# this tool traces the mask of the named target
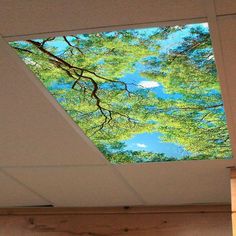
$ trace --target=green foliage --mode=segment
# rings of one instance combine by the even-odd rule
[[[220,88],[216,76],[216,71],[209,33],[202,31],[201,28],[192,30],[190,36],[186,37],[181,45],[167,54],[162,55],[162,59],[158,71],[154,71],[155,67],[151,64],[148,71],[144,71],[142,74],[150,79],[158,81],[163,84],[166,92],[170,94],[182,94],[178,99],[163,101],[162,105],[167,112],[163,112],[156,120],[158,121],[158,131],[163,134],[163,140],[167,142],[174,142],[184,146],[186,150],[190,151],[196,155],[200,154],[215,157],[227,157],[231,156],[231,152],[229,139],[229,135],[227,130],[223,104],[220,93]]]
[[[24,42],[15,42],[10,44],[18,51],[20,56],[75,121],[112,163],[148,162],[153,161],[173,161],[177,158],[166,156],[162,153],[126,150],[123,142],[138,134],[148,132],[160,132],[164,142],[171,142],[183,146],[191,155],[182,158],[182,160],[197,159],[226,158],[231,157],[231,151],[226,123],[210,38],[209,32],[201,27],[193,27],[183,40],[170,50],[161,50],[161,44],[172,35],[180,33],[186,27],[162,27],[146,31],[134,30],[79,35],[38,40],[28,40]],[[148,80],[156,81],[162,85],[168,97],[164,99],[157,95],[151,90],[142,88],[133,82],[127,82],[122,79],[127,73],[134,73],[137,69],[137,65],[142,68],[141,75]]]

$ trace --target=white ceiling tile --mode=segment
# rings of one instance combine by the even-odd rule
[[[53,31],[55,35],[63,35],[63,32],[86,31],[110,30],[116,26],[116,28],[132,27],[132,25],[144,24],[169,21],[189,21],[194,18],[199,21],[207,17],[206,7],[203,0],[149,0],[144,5],[142,0],[123,0],[117,1],[103,0],[102,5],[100,0],[73,1],[69,4],[64,0],[57,0],[57,5],[47,0],[38,1],[34,0],[32,4],[26,4],[24,0],[5,0],[0,9],[0,34],[9,39],[19,40],[22,36],[27,38],[34,37],[49,37]],[[215,6],[217,15],[236,14],[236,4],[235,0],[215,0]],[[129,17],[120,17],[121,14]],[[50,11],[53,7],[54,11]],[[33,14],[28,14],[29,11]]]
[[[236,13],[236,1],[234,0],[214,0],[215,4],[216,12],[217,15],[223,15]]]
[[[8,173],[16,178],[30,188],[44,196],[57,206],[78,206],[82,207],[103,206],[115,206],[138,205],[142,204],[138,197],[123,181],[112,167],[67,167],[47,168],[9,168],[4,170]]]
[[[232,161],[217,161],[211,160],[209,161],[205,160],[203,161],[190,161],[166,163],[157,163],[133,165],[123,165],[117,166],[117,168],[127,181],[145,201],[149,205],[176,205],[187,204],[210,203],[230,203],[230,182],[228,166],[232,165]]]
[[[10,177],[6,175],[0,171],[0,186],[1,190],[0,195],[0,207],[29,206],[31,206],[50,205],[51,203],[34,193]]]
[[[236,121],[236,105],[235,107],[236,101],[236,81],[235,79],[236,69],[235,65],[236,57],[236,15],[232,16],[230,16],[222,17],[217,20],[220,34],[222,54],[222,66],[224,71],[225,77],[226,78],[220,78],[221,80],[224,79],[223,81],[223,85],[227,91],[227,99],[229,100],[231,111],[233,117],[232,121],[233,122],[228,125],[235,131]],[[233,141],[234,144],[236,141],[236,137]]]
[[[204,5],[202,4],[202,0],[148,0],[147,4],[143,4],[143,0],[101,0],[84,0],[70,1],[69,5],[67,0],[57,0],[57,5],[54,1],[42,0],[38,1],[36,0],[32,1],[30,5],[26,0],[8,0],[1,4],[0,13],[1,20],[0,25],[1,35],[6,36],[15,36],[41,33],[50,32],[57,32],[57,34],[63,31],[71,31],[81,29],[98,30],[99,27],[107,30],[114,26],[127,25],[132,26],[132,24],[143,23],[141,24],[160,21],[171,21],[181,19],[189,19],[202,17],[206,16]],[[127,17],[120,17],[121,15]]]

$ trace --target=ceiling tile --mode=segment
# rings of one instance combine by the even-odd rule
[[[10,177],[6,175],[0,171],[0,184],[1,188],[0,201],[0,207],[4,207],[25,206],[35,206],[46,205],[50,205],[51,203],[45,200],[22,185]]]
[[[236,1],[234,0],[223,0],[225,1],[219,0],[214,0],[215,4],[216,12],[217,15],[223,15],[232,14],[236,13]]]
[[[230,203],[230,188],[229,171],[226,167],[232,165],[232,161],[227,161],[223,160],[217,161],[210,160],[210,161],[205,160],[203,161],[189,161],[170,163],[159,163],[132,165],[123,165],[117,166],[117,168],[127,181],[144,200],[149,205],[176,205],[187,204],[210,203]]]
[[[57,0],[57,5],[53,2],[46,0],[37,1],[37,0],[32,1],[31,4],[24,0],[19,1],[15,0],[5,0],[0,9],[1,22],[0,23],[1,35],[6,36],[27,35],[32,34],[50,32],[55,32],[59,33],[66,30],[73,31],[76,29],[96,29],[101,28],[105,29],[121,25],[130,25],[140,23],[163,21],[170,21],[189,18],[189,19],[202,17],[206,16],[204,5],[202,4],[202,0],[171,0],[171,4],[166,0],[149,0],[147,4],[143,4],[143,0],[121,0],[117,1],[113,0],[105,0],[101,1],[97,0],[75,1],[70,1],[70,5],[67,0]],[[122,15],[127,17],[119,17]]]
[[[44,196],[51,201],[57,206],[77,206],[81,207],[104,206],[115,206],[138,205],[142,204],[137,195],[125,184],[123,180],[112,167],[58,167],[56,168],[9,168],[4,171],[13,176],[26,185]]]

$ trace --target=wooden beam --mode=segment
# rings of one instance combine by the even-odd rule
[[[191,235],[198,236],[231,236],[231,213],[229,205],[203,205],[199,206],[183,206],[149,207],[99,208],[30,208],[0,209],[0,235],[49,236],[69,236],[74,235],[107,236],[111,235],[128,236],[139,236],[143,235],[154,236],[187,236]]]
[[[130,206],[124,207],[89,207],[91,208],[85,207],[36,207],[14,208],[0,208],[0,216],[13,215],[17,216],[18,215],[96,215],[119,214],[160,214],[164,213],[168,214],[175,213],[231,213],[231,209],[230,205],[226,204],[216,205],[194,205],[172,206],[150,206],[128,207]]]
[[[231,203],[232,219],[232,224],[233,236],[236,236],[236,168],[231,168]]]

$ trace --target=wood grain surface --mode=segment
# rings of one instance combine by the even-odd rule
[[[14,209],[0,209],[0,236],[4,236],[8,235],[13,236],[68,236],[74,235],[93,236],[123,235],[130,236],[152,236],[156,235],[161,236],[232,236],[230,206],[183,206],[181,207],[154,207],[126,208],[96,208],[92,209],[78,208],[42,208],[36,209],[26,208],[22,209],[18,208]]]

